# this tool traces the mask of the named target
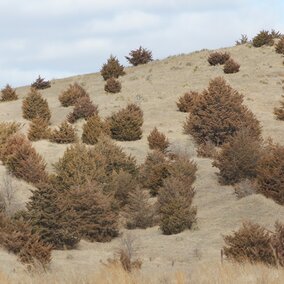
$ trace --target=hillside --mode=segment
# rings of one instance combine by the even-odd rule
[[[284,207],[260,195],[255,194],[239,200],[235,197],[233,187],[219,185],[216,174],[217,169],[212,167],[212,160],[197,157],[192,137],[184,134],[182,127],[187,115],[178,111],[176,105],[177,98],[189,90],[201,91],[208,86],[209,80],[222,75],[231,86],[244,95],[244,102],[253,112],[261,123],[264,138],[271,137],[274,141],[284,145],[284,122],[276,120],[272,110],[277,106],[283,92],[284,80],[284,68],[281,55],[275,53],[273,47],[252,48],[246,45],[220,49],[226,51],[241,65],[240,72],[226,75],[220,66],[209,66],[207,59],[210,51],[204,50],[184,55],[171,56],[163,60],[156,60],[146,65],[126,68],[126,75],[120,78],[123,90],[118,94],[105,94],[104,89],[104,82],[99,73],[90,74],[51,81],[51,88],[41,91],[47,100],[52,113],[51,123],[53,127],[63,121],[72,108],[63,108],[58,100],[58,96],[70,83],[79,82],[89,93],[91,98],[99,107],[100,116],[105,117],[124,106],[129,102],[134,102],[140,105],[144,113],[143,137],[140,141],[126,142],[115,142],[124,148],[126,152],[133,154],[139,163],[143,162],[148,151],[147,135],[156,126],[168,136],[172,148],[187,152],[198,164],[197,179],[194,185],[196,192],[194,203],[197,207],[197,226],[192,231],[185,231],[177,235],[165,236],[155,227],[144,230],[122,231],[126,234],[130,233],[137,241],[139,257],[143,260],[142,270],[148,273],[167,273],[179,270],[188,273],[201,263],[216,262],[220,261],[220,250],[223,244],[222,234],[226,234],[238,228],[243,220],[251,220],[271,228],[276,220],[284,220]],[[81,241],[78,249],[67,251],[53,251],[51,268],[54,273],[61,271],[79,271],[83,273],[95,270],[100,267],[100,262],[112,256],[120,241],[118,237],[109,243],[92,243]],[[28,122],[22,118],[21,104],[30,87],[22,87],[17,89],[20,100],[0,104],[0,121],[17,121],[25,124],[22,131],[27,131]],[[57,145],[44,140],[32,143],[38,152],[43,155],[48,165],[48,170],[53,171],[52,166],[62,155],[68,145]],[[6,274],[21,270],[22,266],[16,262],[16,257],[0,249],[0,267]],[[17,191],[17,207],[23,207],[29,196],[32,186],[14,178],[13,183]],[[78,134],[81,134],[83,121],[75,123]],[[0,181],[5,173],[5,167],[0,165]]]

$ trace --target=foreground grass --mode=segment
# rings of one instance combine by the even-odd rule
[[[201,265],[190,274],[181,272],[177,272],[173,275],[147,275],[138,271],[131,273],[126,273],[120,265],[103,266],[99,273],[86,275],[82,275],[75,271],[64,271],[60,274],[44,273],[25,273],[21,275],[15,275],[12,277],[7,276],[3,273],[0,273],[0,284],[12,284],[16,283],[23,284],[37,284],[35,283],[47,284],[51,283],[58,284],[76,284],[93,284],[97,283],[104,284],[154,284],[158,283],[169,284],[185,284],[189,283],[200,284],[240,284],[238,283],[247,284],[280,284],[284,283],[284,268],[278,269],[269,267],[262,265],[256,265],[246,264],[242,265],[228,263],[222,264],[207,264]]]

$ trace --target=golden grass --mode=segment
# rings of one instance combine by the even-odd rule
[[[262,265],[256,265],[246,264],[242,265],[229,263],[222,264],[204,264],[199,266],[190,273],[178,272],[172,275],[158,273],[149,275],[139,271],[128,273],[119,265],[114,265],[103,266],[98,273],[92,273],[84,275],[77,271],[63,271],[60,273],[27,273],[15,275],[9,277],[0,272],[0,284],[12,284],[16,283],[27,284],[47,284],[51,283],[56,284],[114,284],[154,284],[158,283],[177,284],[185,284],[189,283],[196,284],[264,284],[280,284],[284,283],[284,268],[278,269],[269,267]]]

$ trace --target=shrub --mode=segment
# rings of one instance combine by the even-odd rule
[[[107,63],[103,64],[103,65],[100,71],[102,76],[104,79],[105,80],[112,78],[119,78],[117,77],[122,76],[125,74],[124,70],[124,66],[120,64],[117,58],[111,55],[109,59],[108,58]]]
[[[121,141],[132,141],[141,139],[142,135],[142,131],[141,129],[143,122],[143,113],[140,107],[134,104],[128,104],[126,108],[122,109],[116,113],[112,114],[112,116],[108,118],[112,138]]]
[[[254,137],[250,135],[250,130],[244,129],[239,131],[233,136],[229,139],[228,143],[222,145],[221,150],[216,156],[212,165],[220,170],[218,174],[220,183],[225,184],[234,184],[246,178],[251,179],[255,177],[257,172],[257,167],[259,160],[261,156],[261,142]]]
[[[254,47],[260,47],[264,45],[268,45],[270,46],[274,44],[273,37],[273,33],[272,35],[269,31],[263,30],[262,30],[253,38],[252,43]]]
[[[223,248],[225,256],[229,259],[234,260],[238,262],[243,262],[248,261],[254,263],[262,262],[269,265],[276,265],[273,249],[271,245],[271,236],[269,232],[263,227],[257,224],[249,222],[244,222],[239,230],[234,232],[230,235],[225,236],[224,239],[226,246]]]
[[[13,89],[8,83],[1,91],[1,101],[10,101],[17,100],[18,98],[17,94],[16,93],[15,89]]]
[[[44,120],[49,121],[51,117],[51,115],[48,104],[46,99],[43,99],[42,95],[36,90],[37,89],[32,88],[25,99],[23,100],[22,109],[23,113],[23,117],[28,120],[31,120],[35,118],[40,117]]]
[[[147,138],[149,146],[150,149],[154,149],[159,150],[164,153],[165,153],[167,149],[169,146],[169,142],[165,135],[165,134],[162,133],[158,131],[159,130],[155,127]]]
[[[234,188],[235,193],[238,199],[240,199],[256,193],[256,189],[255,182],[248,179],[245,179],[243,180],[237,184]]]
[[[85,119],[92,116],[96,114],[98,114],[98,108],[96,104],[95,106],[88,96],[83,96],[85,97],[78,98],[76,102],[74,107],[73,112],[70,113],[67,118],[68,120],[68,122],[73,123],[77,120],[81,118],[85,118]]]
[[[128,62],[134,66],[140,65],[142,64],[146,64],[151,61],[153,61],[152,54],[152,52],[151,51],[146,49],[147,48],[142,48],[141,45],[138,49],[130,51],[129,56],[125,56]]]
[[[43,77],[42,79],[40,76],[35,80],[35,82],[31,84],[31,87],[37,89],[43,89],[50,88],[51,86],[50,81],[46,81]]]
[[[62,106],[65,107],[72,106],[76,104],[77,99],[84,97],[88,97],[89,96],[85,89],[78,84],[79,83],[75,83],[69,85],[68,89],[67,89],[61,93],[60,97],[59,95],[59,100]]]
[[[280,101],[280,107],[278,108],[274,108],[274,114],[276,115],[277,119],[282,120],[284,120],[284,95],[282,95],[282,101]]]
[[[113,93],[119,93],[121,90],[121,83],[117,80],[115,78],[111,77],[112,78],[107,79],[104,89],[106,92]]]
[[[51,184],[45,183],[41,183],[36,190],[33,191],[30,200],[27,204],[27,214],[28,220],[34,232],[40,236],[40,240],[46,244],[51,245],[54,249],[73,248],[76,246],[80,239],[78,232],[76,220],[73,212],[69,210],[68,206],[62,201],[66,199],[66,193],[64,196],[60,196],[56,189]]]
[[[174,234],[178,234],[186,229],[190,229],[192,225],[196,220],[196,208],[191,206],[194,194],[193,188],[180,179],[174,177],[170,177],[165,180],[164,187],[159,191],[158,200],[158,212],[160,217],[159,224],[160,228],[164,234],[169,235]]]
[[[187,119],[184,125],[184,132],[193,136],[197,143],[205,143],[206,141],[210,141],[215,145],[221,145],[229,140],[227,139],[242,128],[248,128],[252,136],[259,137],[261,132],[261,130],[259,122],[251,111],[246,106],[242,105],[243,100],[243,96],[241,95],[229,85],[226,82],[222,77],[218,77],[210,81],[208,89],[202,92],[190,115]]]
[[[210,53],[210,54],[208,58],[208,63],[213,66],[218,65],[218,64],[221,65],[225,64],[226,61],[230,58],[230,54],[226,52],[222,53],[223,52],[214,52]]]
[[[77,228],[79,232],[81,237],[91,241],[106,242],[111,241],[111,239],[118,236],[118,215],[116,211],[112,210],[112,198],[101,193],[99,189],[96,185],[87,184],[83,187],[78,187],[69,191],[66,196],[68,204],[69,210],[73,211],[76,219],[77,224]]]
[[[110,136],[110,131],[108,123],[104,121],[103,122],[99,116],[100,115],[93,115],[87,119],[87,121],[83,126],[82,141],[87,144],[92,145],[97,144],[98,140],[101,135],[105,135]]]
[[[13,220],[10,219],[1,214],[0,215],[0,246],[2,246],[10,252],[12,252],[17,255],[18,255],[21,262],[36,265],[34,264],[39,263],[44,267],[51,262],[51,247],[42,243],[39,239],[39,235],[31,233],[31,228],[26,224],[21,221]]]
[[[30,142],[24,136],[19,134],[16,134],[7,140],[5,151],[2,152],[2,160],[8,171],[16,177],[24,180],[31,183],[36,184],[47,179],[47,174],[45,170],[46,165],[44,160],[35,150],[32,146]]]
[[[276,53],[283,54],[284,54],[284,37],[280,39],[276,45],[275,49]]]
[[[186,93],[181,97],[180,97],[178,102],[176,103],[179,110],[179,111],[184,112],[189,112],[191,111],[199,96],[199,93],[194,91],[191,91]]]
[[[247,35],[243,34],[241,35],[241,39],[236,41],[236,45],[241,45],[249,43],[249,41]]]
[[[74,127],[71,125],[66,121],[65,121],[61,123],[58,129],[54,129],[51,133],[49,138],[51,142],[62,144],[74,143],[78,140]]]
[[[48,139],[50,136],[50,132],[49,125],[48,121],[40,117],[36,117],[38,118],[35,118],[31,121],[30,126],[28,132],[28,139],[31,141],[37,141],[43,139]]]
[[[276,202],[284,206],[284,147],[277,144],[269,143],[265,148],[258,164],[257,171],[256,182],[257,180],[257,191],[262,194],[269,198],[271,198]]]
[[[275,252],[275,256],[277,260],[277,265],[284,267],[284,224],[279,222],[276,222],[275,225],[275,231],[273,235],[272,234],[271,242]]]
[[[128,199],[128,203],[124,209],[124,215],[126,219],[126,227],[129,229],[133,229],[138,228],[145,229],[154,225],[154,215],[155,211],[154,209],[154,205],[150,203],[149,198],[149,193],[137,187],[134,191],[129,192]]]
[[[240,65],[232,59],[231,58],[227,60],[224,65],[224,73],[228,74],[235,73],[239,72]]]
[[[153,151],[147,155],[145,162],[141,165],[140,170],[140,181],[144,188],[150,189],[150,190],[151,195],[157,195],[158,191],[163,185],[163,183],[164,179],[170,175],[169,170],[170,166],[170,162],[167,159],[164,154],[159,151]]]
[[[209,158],[213,158],[217,155],[217,151],[214,144],[210,141],[205,141],[207,142],[198,145],[197,151],[197,155],[198,157]]]

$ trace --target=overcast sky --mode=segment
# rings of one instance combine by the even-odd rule
[[[0,48],[0,88],[7,83],[17,86],[30,84],[40,74],[48,79],[59,78],[73,75],[96,72],[111,54],[116,55],[122,63],[126,65],[124,57],[132,49],[137,48],[141,45],[151,50],[155,59],[159,59],[172,55],[189,52],[205,48],[212,49],[221,47],[232,46],[241,34],[247,34],[250,38],[263,29],[274,29],[284,32],[284,0],[136,0],[0,0],[0,29],[1,33]]]

